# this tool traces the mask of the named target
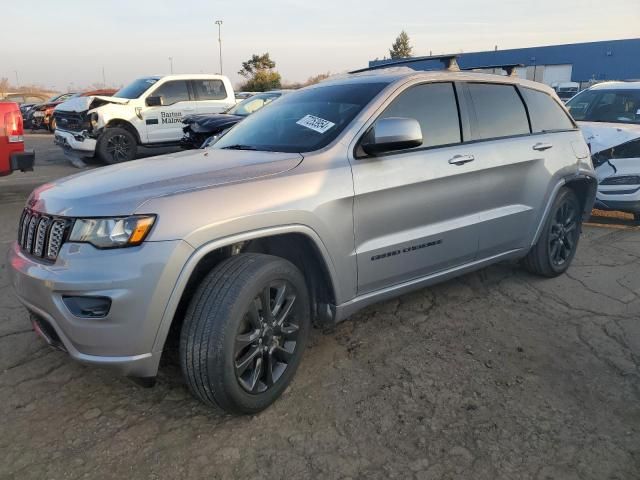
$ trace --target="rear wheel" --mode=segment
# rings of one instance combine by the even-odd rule
[[[563,187],[560,191],[553,204],[543,230],[537,243],[532,248],[523,262],[525,267],[530,271],[539,275],[550,277],[558,276],[566,271],[574,258],[577,249],[581,228],[582,210],[579,200],[573,190]]]
[[[260,254],[239,254],[221,263],[202,281],[189,305],[181,332],[180,357],[183,374],[192,393],[204,403],[237,414],[249,414],[263,410],[276,400],[291,382],[302,356],[310,329],[310,307],[304,277],[294,265],[281,258]]]
[[[54,133],[57,126],[57,123],[54,117],[52,116],[51,116],[48,127],[50,132],[53,133]]]
[[[136,157],[137,143],[133,134],[124,128],[116,127],[106,128],[100,139],[96,148],[97,155],[99,159],[106,163],[111,164],[119,163],[132,160]]]

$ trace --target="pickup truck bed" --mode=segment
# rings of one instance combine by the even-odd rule
[[[0,102],[0,176],[8,175],[14,171],[18,170],[23,171],[29,171],[33,170],[35,155],[33,151],[29,152],[25,151],[24,143],[23,120],[18,105],[12,102]]]

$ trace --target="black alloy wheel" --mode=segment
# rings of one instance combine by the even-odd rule
[[[576,247],[579,234],[579,226],[578,222],[579,214],[572,199],[566,199],[557,209],[550,225],[549,240],[549,253],[553,266],[560,267],[572,258]]]

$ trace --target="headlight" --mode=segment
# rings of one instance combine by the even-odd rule
[[[119,218],[76,219],[69,238],[69,242],[80,242],[89,243],[98,248],[111,248],[126,247],[138,245],[145,239],[151,228],[155,220],[155,216],[146,215],[144,216],[135,216]]]
[[[611,177],[607,178],[600,182],[601,185],[640,185],[640,176],[632,175],[630,176],[623,176]]]

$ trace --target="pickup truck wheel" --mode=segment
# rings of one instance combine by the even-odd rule
[[[111,127],[105,129],[97,145],[96,149],[99,159],[108,164],[114,164],[132,160],[136,157],[137,145],[135,137],[126,129],[118,127]]]
[[[536,244],[529,252],[523,263],[526,268],[533,273],[548,277],[554,277],[566,272],[573,259],[577,249],[581,228],[582,209],[576,194],[570,189],[563,186],[553,204],[541,235]]]
[[[57,123],[54,117],[52,116],[50,119],[48,127],[50,132],[53,133],[54,133],[57,125]]]
[[[224,261],[206,276],[196,291],[187,310],[181,332],[180,347],[181,368],[191,392],[204,403],[234,414],[251,414],[263,410],[275,401],[290,383],[300,362],[310,330],[310,305],[304,277],[294,265],[283,259],[265,254],[239,254]]]

